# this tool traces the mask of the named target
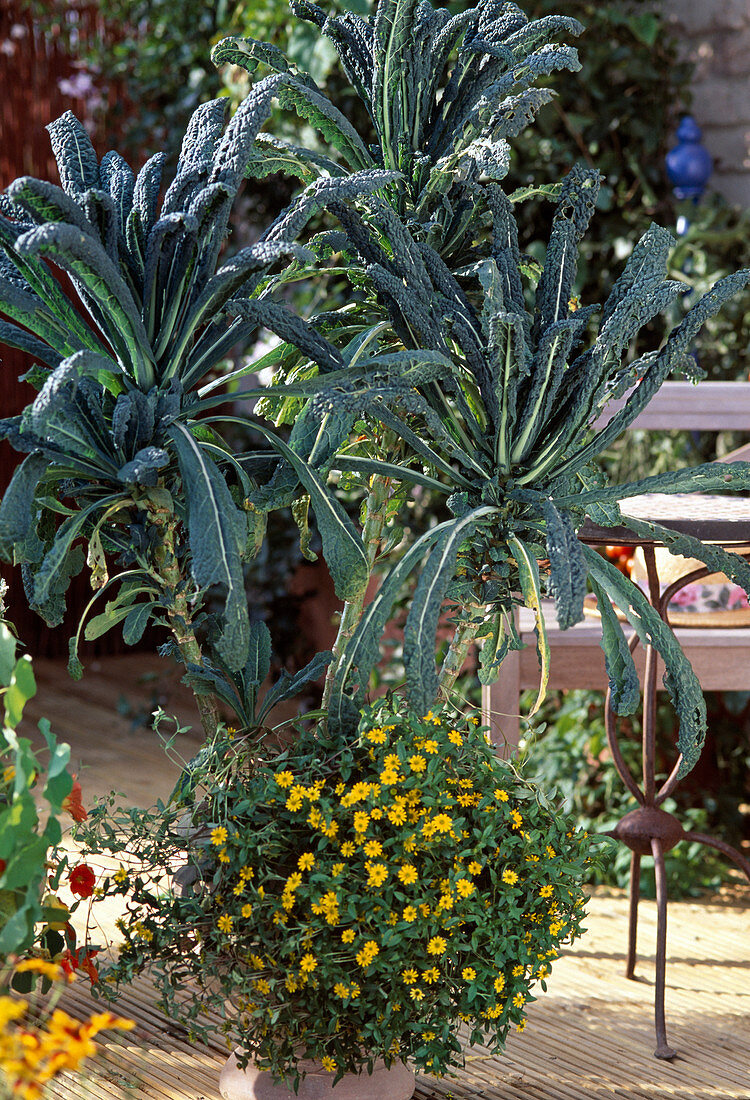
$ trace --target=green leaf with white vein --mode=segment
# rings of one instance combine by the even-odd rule
[[[435,645],[438,622],[447,587],[454,575],[457,555],[461,545],[473,532],[481,519],[493,513],[493,509],[485,507],[473,511],[450,524],[432,550],[426,564],[419,577],[405,625],[404,644],[404,660],[408,698],[416,713],[425,713],[438,694],[438,677],[435,662]]]
[[[531,553],[527,545],[513,535],[508,540],[509,547],[518,566],[521,590],[526,606],[532,610],[535,618],[535,629],[537,637],[537,649],[540,666],[540,681],[536,700],[528,715],[531,716],[537,712],[546,695],[546,691],[549,678],[550,651],[545,622],[541,604],[541,587],[537,560]]]
[[[218,468],[183,425],[176,423],[167,431],[175,446],[187,500],[189,541],[192,558],[192,573],[197,585],[204,588],[218,583],[226,589],[222,635],[217,645],[219,653],[232,669],[238,670],[244,667],[248,654],[249,625],[241,562],[246,536],[246,524],[243,514],[234,504],[225,481]]]
[[[699,681],[668,624],[664,622],[650,604],[644,593],[615,567],[592,548],[584,545],[583,549],[590,576],[625,615],[643,644],[650,644],[662,655],[666,669],[663,683],[671,697],[679,719],[679,730],[677,746],[683,757],[679,770],[680,777],[686,775],[698,760],[706,735],[707,725],[705,704]]]

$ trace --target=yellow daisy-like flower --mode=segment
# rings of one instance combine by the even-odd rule
[[[409,994],[412,1000],[417,1001],[421,1001],[424,997],[424,991],[416,987],[413,987],[409,989]]]
[[[426,758],[418,753],[409,758],[408,763],[412,772],[419,773],[425,771],[426,767]]]
[[[406,985],[413,985],[418,980],[418,972],[412,967],[402,970],[402,979]]]
[[[518,875],[514,870],[506,869],[502,874],[502,879],[506,884],[511,885],[515,885],[518,881]]]
[[[431,967],[423,971],[423,980],[428,984],[433,984],[440,979],[440,973],[437,967]]]
[[[253,910],[253,906],[248,903],[242,907],[241,914],[243,918],[249,918],[252,914]]]
[[[556,854],[555,849],[551,845],[547,845],[545,849],[547,855],[550,859],[555,858]]]
[[[523,822],[523,818],[519,811],[513,809],[510,814],[511,819],[513,823],[514,827],[519,828]]]
[[[494,797],[500,801],[504,802],[508,801],[509,797],[508,792],[500,788],[494,790]]]
[[[456,881],[456,890],[460,897],[465,898],[469,897],[475,890],[475,884],[466,878],[461,878]]]
[[[294,776],[289,770],[283,770],[275,775],[275,780],[278,785],[284,789],[291,787],[294,782]]]
[[[379,807],[375,807],[370,810],[372,820],[381,820],[383,816],[383,812]]]
[[[332,865],[331,872],[333,877],[337,877],[343,871],[345,864],[341,862],[337,862]]]
[[[122,884],[126,881],[128,877],[128,873],[124,866],[120,865],[118,871],[113,875],[113,879],[117,884]]]
[[[346,998],[349,993],[349,988],[342,983],[338,982],[334,986],[333,993],[337,996],[342,999]]]
[[[403,825],[406,821],[406,811],[403,805],[398,804],[391,807],[387,810],[387,816],[391,823],[397,825]]]
[[[545,884],[540,888],[539,892],[540,896],[544,898],[548,898],[552,896],[553,892],[553,886],[550,884]]]
[[[309,953],[304,954],[300,960],[300,971],[304,974],[312,973],[317,967],[317,961],[314,955],[308,952]]]
[[[336,1061],[331,1057],[326,1055],[322,1057],[321,1062],[323,1069],[329,1072],[335,1071],[337,1067]]]
[[[514,967],[512,971],[513,977],[518,977],[523,976],[525,972],[525,967],[520,964]]]
[[[363,811],[357,811],[354,815],[353,820],[354,828],[357,833],[361,833],[365,832],[369,824],[370,819],[369,815]]]
[[[219,852],[217,857],[220,862],[225,863],[230,862],[230,858],[226,850],[226,848],[222,848]]]
[[[405,885],[414,884],[418,879],[418,873],[415,867],[409,864],[403,864],[398,872],[398,879]]]
[[[380,774],[380,780],[383,785],[393,785],[399,782],[399,772],[394,768],[385,768]]]
[[[347,841],[342,843],[340,849],[341,853],[344,857],[348,857],[353,856],[356,850],[356,847],[353,842]]]
[[[395,753],[390,753],[385,756],[384,761],[385,766],[388,768],[398,769],[401,762],[399,756]]]
[[[447,942],[445,938],[441,936],[434,936],[429,941],[427,945],[427,953],[434,955],[443,955],[447,947]]]
[[[480,874],[482,870],[482,865],[475,861],[472,861],[468,866],[468,870],[471,875],[475,876]]]
[[[348,944],[352,943],[355,937],[355,933],[353,929],[345,929],[341,934],[341,938],[343,942]]]
[[[494,987],[495,991],[499,993],[502,992],[505,986],[505,978],[503,974],[499,974],[494,981]]]
[[[384,849],[382,845],[379,841],[371,840],[364,844],[364,852],[366,856],[373,857],[380,855]]]
[[[402,915],[403,920],[409,923],[413,922],[417,916],[417,909],[413,906],[409,905],[404,908]]]
[[[386,734],[382,729],[376,728],[366,733],[367,740],[374,744],[383,744],[386,740]]]
[[[436,754],[438,751],[438,743],[433,739],[429,739],[424,742],[422,747],[423,751],[429,754]]]
[[[525,996],[519,992],[514,995],[512,1004],[516,1007],[521,1008],[525,1003]]]
[[[448,734],[448,739],[454,744],[461,747],[462,741],[462,737],[460,733],[455,729],[451,729]]]
[[[249,880],[253,878],[255,873],[252,867],[247,866],[243,866],[239,871],[240,877],[244,880]]]
[[[518,1033],[522,1032],[525,1028],[527,1020],[523,1019],[516,1025],[515,1030]]]
[[[223,826],[219,826],[212,830],[211,839],[212,844],[218,847],[224,845],[228,838],[228,834],[227,829]]]
[[[301,855],[298,860],[298,866],[302,871],[311,869],[315,864],[315,856],[310,852],[306,852]]]
[[[222,933],[228,934],[232,932],[233,924],[233,917],[225,913],[220,916],[217,921],[217,927]]]
[[[449,833],[453,828],[453,822],[450,816],[444,813],[436,815],[429,824],[431,825],[431,829],[436,832]]]
[[[373,863],[369,861],[365,863],[365,869],[368,875],[368,886],[372,886],[379,887],[386,880],[388,873],[387,865],[380,863]]]
[[[468,966],[463,968],[462,973],[462,978],[467,981],[473,981],[476,977],[476,970],[472,967]]]

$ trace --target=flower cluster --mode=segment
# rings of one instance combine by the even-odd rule
[[[498,759],[477,723],[438,710],[420,717],[386,703],[364,716],[357,743],[343,747],[306,734],[281,756],[263,761],[243,753],[241,743],[225,736],[201,753],[200,763],[183,778],[182,793],[158,819],[131,810],[128,831],[135,839],[140,868],[106,880],[104,892],[129,895],[129,916],[121,923],[125,941],[116,975],[126,979],[144,965],[155,964],[165,1002],[200,1034],[207,1003],[234,1005],[224,1025],[232,1042],[280,1075],[293,1074],[299,1057],[315,1057],[337,1072],[356,1070],[373,1057],[409,1059],[421,1070],[440,1074],[463,1060],[457,1030],[465,1024],[471,1044],[480,1040],[499,1051],[510,1027],[521,1028],[534,985],[543,983],[562,944],[580,935],[584,898],[580,885],[588,847],[511,765]],[[179,1007],[172,992],[192,976],[205,986],[206,996]],[[177,847],[188,850],[189,860],[174,876],[170,890],[158,865],[174,867]],[[117,827],[99,825],[99,850],[117,848]],[[142,862],[147,855],[154,861],[151,876]]]
[[[41,1015],[23,999],[0,994],[0,1096],[12,1096],[21,1100],[41,1100],[48,1084],[65,1071],[78,1069],[83,1061],[96,1053],[94,1036],[104,1029],[129,1029],[134,1026],[132,1021],[115,1016],[109,1012],[99,1013],[82,1022],[73,1018],[61,1009],[49,1004]],[[65,981],[74,980],[59,965],[42,959],[29,959],[15,965],[15,975],[38,975],[54,986],[53,1003]]]

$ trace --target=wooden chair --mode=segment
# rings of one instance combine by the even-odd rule
[[[724,430],[750,430],[750,382],[703,382],[696,384],[689,382],[666,382],[630,429],[719,431]],[[518,624],[526,649],[510,653],[503,663],[499,680],[483,690],[483,709],[494,739],[508,758],[516,751],[520,734],[519,698],[522,691],[538,686],[539,674],[532,613],[523,607],[518,614]],[[750,686],[750,627],[716,628],[690,628],[677,628],[676,635],[698,676],[704,690],[747,690]],[[565,632],[557,627],[552,603],[546,606],[551,656],[549,690],[580,688],[606,690],[608,684],[600,642],[601,632],[597,621],[587,619]],[[750,459],[750,443],[723,459]],[[639,672],[643,672],[644,654],[639,646],[634,655]]]

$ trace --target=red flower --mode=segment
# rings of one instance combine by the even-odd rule
[[[70,977],[79,969],[83,970],[88,976],[92,984],[98,983],[99,979],[98,971],[93,962],[93,958],[99,952],[89,949],[82,948],[75,950],[66,949],[59,961],[64,972]]]
[[[82,898],[87,898],[92,896],[94,889],[96,879],[95,872],[87,864],[79,864],[70,872],[69,881],[71,891]]]
[[[87,820],[88,816],[87,812],[82,803],[82,788],[79,780],[74,780],[72,788],[70,792],[63,801],[62,808],[70,814],[74,821],[79,822]]]

